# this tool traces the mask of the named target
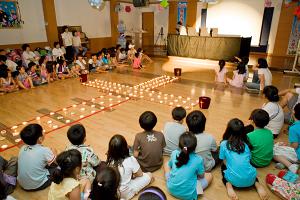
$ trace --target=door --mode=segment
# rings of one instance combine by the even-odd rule
[[[143,33],[142,36],[142,45],[143,47],[148,46],[154,46],[154,13],[152,12],[143,12],[142,15],[142,30],[146,31],[146,33]]]

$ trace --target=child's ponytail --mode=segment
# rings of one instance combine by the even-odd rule
[[[176,166],[179,168],[184,165],[188,163],[189,159],[189,157],[190,153],[194,152],[197,145],[197,140],[195,136],[190,132],[186,132],[182,134],[179,139],[179,146],[181,150],[181,151],[177,158]]]
[[[57,157],[56,160],[58,166],[55,170],[51,178],[54,183],[59,184],[62,182],[64,178],[70,177],[74,176],[74,169],[75,171],[76,167],[80,167],[81,168],[82,161],[81,154],[78,150],[74,149],[60,153]]]

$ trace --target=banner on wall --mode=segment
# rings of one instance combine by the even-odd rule
[[[20,28],[21,26],[21,19],[19,10],[18,3],[17,1],[9,1],[5,0],[7,1],[0,1],[0,29],[3,28]]]
[[[300,21],[297,16],[294,16],[292,27],[290,35],[290,37],[287,52],[288,55],[291,55],[296,54],[298,42],[300,38]],[[298,6],[300,6],[300,2],[298,2]]]
[[[177,18],[177,22],[181,22],[183,26],[186,26],[186,22],[187,8],[187,2],[178,2],[178,7]]]

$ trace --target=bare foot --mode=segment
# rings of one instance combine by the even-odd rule
[[[269,195],[268,194],[264,188],[260,183],[256,182],[255,185],[257,191],[259,195],[262,200],[266,200],[269,199]]]
[[[226,185],[227,193],[230,199],[233,200],[238,200],[238,197],[235,192],[231,184],[227,182]]]

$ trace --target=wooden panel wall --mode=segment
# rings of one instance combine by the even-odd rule
[[[112,37],[108,37],[104,38],[89,38],[90,40],[90,51],[93,53],[95,53],[99,51],[103,48],[108,48],[116,45],[115,44],[114,42],[112,45]]]
[[[116,11],[115,13],[115,8],[118,3],[116,0],[110,0],[110,8],[111,24],[111,44],[115,45],[116,43],[117,45],[117,40],[119,36],[118,29],[117,31],[117,26],[119,21],[118,17],[118,13]]]
[[[54,42],[58,41],[58,34],[56,17],[55,6],[54,0],[44,0],[42,1],[43,5],[44,19],[47,24],[46,25],[46,30],[48,41],[48,42],[52,48]]]
[[[177,16],[177,2],[175,1],[170,1],[169,4],[169,25],[168,29],[169,33],[171,33],[175,34],[176,32]]]
[[[47,42],[39,42],[37,43],[27,43],[30,45],[31,49],[32,50],[33,50],[38,47],[42,47],[42,48],[46,46],[49,46],[49,43]],[[0,45],[0,49],[21,49],[22,44],[12,44],[10,45]]]
[[[187,7],[187,22],[186,26],[189,27],[194,27],[196,26],[197,10],[197,0],[188,0]]]

